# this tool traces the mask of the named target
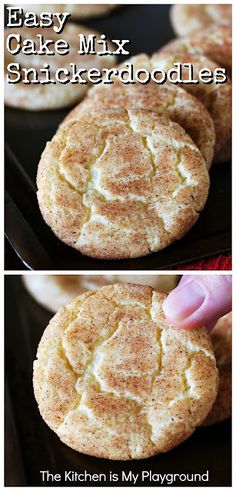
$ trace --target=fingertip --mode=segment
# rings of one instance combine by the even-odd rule
[[[179,323],[188,318],[201,307],[204,302],[205,298],[205,293],[200,284],[196,281],[191,280],[187,283],[180,284],[176,289],[171,292],[165,301],[163,305],[163,309],[166,317],[170,320],[175,324]]]

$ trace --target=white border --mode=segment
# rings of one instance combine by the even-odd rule
[[[53,271],[52,274],[105,274],[143,274],[148,275],[161,274],[183,274],[187,275],[192,274],[196,275],[207,274],[211,275],[218,274],[231,274],[231,271],[189,271],[185,270],[163,271],[148,271],[150,270],[137,271],[103,270],[94,272],[91,270],[81,271]],[[1,260],[0,264],[1,272],[1,304],[2,326],[4,325],[4,275],[39,274],[48,274],[48,271],[4,271],[4,212],[2,207],[0,222],[0,226],[2,231],[2,243]],[[220,2],[213,0],[209,0],[205,2],[193,1],[184,0],[183,2],[163,0],[159,2],[155,1],[126,0],[115,2],[118,4],[154,4],[169,4],[184,3],[188,4],[203,3],[216,4]],[[1,101],[1,128],[2,156],[4,148],[4,123],[3,119],[4,115],[3,86],[3,72],[4,68],[3,59],[3,48],[4,44],[2,41],[2,54],[1,58],[2,64],[1,78],[2,84],[2,89],[0,93]],[[2,436],[0,449],[1,455],[0,480],[2,487],[4,486],[4,469],[3,464],[4,446],[3,439],[4,429],[3,418],[2,416],[0,430]],[[2,327],[1,335],[2,345],[2,389],[4,382],[4,336]],[[236,71],[235,68],[235,46],[233,37],[233,80],[235,80]],[[102,2],[94,0],[86,0],[73,3],[93,3],[111,3],[109,0],[103,0]],[[2,163],[1,197],[3,203],[4,189],[4,172]],[[106,490],[122,489],[131,490],[135,487],[126,487],[108,486]],[[233,165],[233,173],[232,182],[233,190],[236,190],[235,175],[235,170]],[[4,406],[3,391],[1,389],[1,399],[0,399],[2,415]],[[48,3],[46,1],[38,2],[34,0],[28,1],[25,1],[26,4]],[[233,200],[232,209],[236,210],[236,192],[233,195]],[[233,129],[235,120],[235,101],[233,96]],[[136,486],[136,488],[156,490],[156,486],[149,486],[148,488],[141,486]],[[80,486],[80,489],[85,491],[94,488],[93,486]],[[233,310],[235,303],[235,296],[234,277],[233,280]],[[233,4],[233,24],[235,27],[235,16],[236,8]],[[232,250],[234,250],[235,238],[235,231],[233,226],[233,236]],[[233,161],[235,153],[235,143],[233,138],[232,150],[233,152]],[[233,466],[233,488],[235,483],[235,466]],[[235,450],[235,439],[233,436],[233,455],[236,455]],[[232,4],[232,2],[221,0],[220,4]],[[233,389],[233,409],[235,406],[235,393]],[[235,375],[235,363],[233,358],[233,378]],[[235,261],[233,255],[233,275],[235,270]],[[3,25],[3,12],[4,6],[2,6],[1,14],[2,16],[2,27]],[[233,353],[235,353],[235,342],[233,337]],[[228,487],[218,487],[217,489],[228,490]],[[51,4],[64,2],[52,0]],[[20,4],[23,2],[16,0],[14,4]],[[193,489],[194,486],[188,487],[184,486],[185,489]],[[164,486],[161,488],[170,489],[171,486]],[[178,490],[182,490],[184,487],[174,487]],[[67,489],[67,487],[57,487],[57,489]],[[210,487],[201,487],[202,490],[206,490]],[[17,487],[9,487],[9,489],[20,489]],[[52,486],[48,487],[44,486],[45,489],[51,489]],[[36,487],[33,489],[40,489],[43,487]],[[233,419],[233,430],[234,428],[234,417]],[[236,216],[233,211],[233,218]],[[28,489],[26,486],[22,489]],[[4,157],[1,161],[4,162]],[[101,486],[96,488],[101,489]]]

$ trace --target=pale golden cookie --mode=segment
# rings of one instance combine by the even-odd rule
[[[121,110],[94,111],[62,126],[46,147],[39,163],[37,180],[39,206],[46,222],[63,242],[77,249],[83,254],[102,259],[115,259],[139,257],[162,249],[185,234],[197,220],[207,198],[209,186],[209,177],[204,159],[195,144],[179,125],[148,110]]]
[[[229,313],[220,319],[217,323],[212,332],[211,337],[216,358],[217,366],[219,370],[219,387],[217,397],[211,410],[203,424],[208,425],[214,424],[224,420],[231,416],[232,382],[232,313]]]
[[[213,83],[207,84],[201,82],[197,84],[187,83],[183,84],[184,89],[199,99],[208,110],[212,118],[215,128],[216,137],[214,163],[218,161],[218,153],[228,142],[231,136],[231,121],[232,89],[231,83],[229,80],[222,84]],[[213,73],[217,66],[214,62],[202,55],[185,53],[179,54],[177,53],[169,54],[162,52],[158,52],[153,55],[151,59],[152,66],[161,68],[166,71],[177,66],[173,64],[180,63],[182,66],[182,76],[183,80],[189,80],[189,69],[182,64],[191,64],[193,67],[193,77],[198,80],[200,71],[206,68],[212,71]]]
[[[158,289],[163,292],[169,292],[177,285],[178,275],[108,275],[22,275],[23,282],[27,290],[37,302],[47,309],[55,313],[59,308],[63,307],[77,296],[82,293],[88,290],[94,290],[103,286],[120,282],[123,283],[127,282],[132,283],[145,284]]]
[[[193,31],[204,32],[206,28],[212,27],[225,26],[231,28],[232,20],[232,5],[228,4],[176,4],[171,7],[170,16],[171,22],[175,33],[179,36],[183,36],[191,34]]]
[[[6,105],[23,109],[32,110],[51,110],[69,106],[79,101],[85,94],[89,88],[89,84],[70,83],[65,84],[57,83],[44,84],[38,83],[26,84],[22,81],[16,84],[10,84],[7,80],[7,74],[13,81],[16,77],[7,73],[7,65],[11,63],[19,63],[21,67],[26,69],[33,68],[39,70],[45,63],[50,65],[51,78],[53,79],[56,71],[60,68],[64,68],[70,70],[70,63],[76,64],[77,69],[82,68],[90,69],[95,68],[101,69],[104,67],[110,67],[114,65],[116,61],[115,57],[111,55],[102,56],[89,54],[81,56],[77,53],[79,46],[79,34],[89,35],[97,33],[93,31],[73,23],[68,23],[63,31],[62,38],[70,44],[70,51],[68,55],[61,56],[57,54],[53,56],[47,55],[26,55],[21,52],[16,55],[11,55],[5,46],[5,59],[4,96]],[[38,49],[39,43],[38,34],[43,35],[45,39],[51,39],[55,41],[61,38],[51,29],[39,28],[21,28],[20,33],[23,40],[28,38],[34,41]],[[16,30],[14,29],[5,29],[5,45],[7,38],[10,34],[16,34]],[[39,79],[41,80],[45,79],[43,75]],[[15,41],[12,47],[16,47]],[[83,78],[87,79],[84,73]]]
[[[65,122],[76,119],[79,114],[86,113],[92,110],[117,108],[134,109],[134,108],[151,110],[159,114],[164,114],[184,128],[197,146],[205,159],[208,169],[210,168],[213,158],[215,142],[215,133],[213,121],[203,104],[184,90],[174,85],[170,84],[159,85],[154,82],[143,85],[139,83],[132,85],[126,85],[116,78],[113,84],[109,85],[99,85],[89,90],[88,95],[81,104],[77,105],[69,114],[65,119]],[[130,62],[136,66],[138,56],[131,59]]]
[[[159,52],[176,54],[183,53],[197,54],[204,55],[215,62],[219,66],[226,67],[230,72],[232,64],[232,32],[230,28],[224,27],[215,27],[206,29],[195,32],[188,36],[176,39],[170,42],[162,48]]]
[[[211,341],[205,329],[182,330],[171,327],[165,319],[162,307],[166,295],[141,285],[120,284],[106,287],[96,292],[89,292],[79,297],[56,314],[44,332],[38,348],[33,377],[35,396],[43,419],[65,444],[82,453],[113,460],[141,459],[167,451],[185,440],[204,419],[215,399],[218,386],[218,375]]]

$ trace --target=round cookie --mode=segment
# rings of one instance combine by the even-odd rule
[[[195,32],[188,36],[174,40],[166,44],[159,52],[177,54],[181,53],[185,54],[187,53],[204,55],[215,62],[217,65],[226,67],[230,74],[232,63],[232,32],[230,28],[224,27],[214,27],[212,28],[202,30],[204,31]]]
[[[30,110],[51,110],[69,106],[79,101],[85,94],[89,88],[89,84],[69,83],[65,84],[57,83],[44,84],[38,83],[24,84],[22,81],[16,84],[10,84],[7,80],[7,65],[10,63],[19,63],[21,67],[27,69],[31,68],[38,69],[46,63],[50,65],[51,77],[53,78],[56,71],[60,68],[70,69],[70,63],[75,63],[78,68],[95,68],[112,67],[116,60],[115,56],[109,55],[102,56],[89,54],[79,56],[77,52],[79,47],[78,35],[81,34],[87,35],[96,33],[84,27],[69,22],[63,30],[63,39],[69,43],[70,47],[70,53],[64,56],[56,55],[52,56],[48,55],[26,55],[21,52],[16,55],[11,55],[5,47],[5,60],[4,95],[5,105]],[[21,28],[20,33],[23,40],[28,38],[34,41],[36,46],[40,45],[37,35],[41,34],[46,39],[58,40],[58,36],[52,29],[34,28]],[[5,29],[5,46],[8,35],[15,34],[15,29]]]
[[[43,152],[39,165],[37,178],[39,206],[45,221],[62,241],[78,250],[83,254],[102,259],[118,259],[139,257],[162,249],[185,234],[197,220],[207,198],[209,186],[209,177],[203,157],[191,139],[177,123],[148,110],[121,110],[95,111],[61,127]]]
[[[232,312],[224,316],[218,321],[211,334],[211,337],[215,353],[217,366],[219,371],[219,387],[216,399],[211,410],[203,424],[206,425],[211,425],[227,419],[231,416],[232,380]]]
[[[212,118],[215,128],[216,140],[215,147],[214,164],[218,159],[218,153],[229,142],[231,134],[231,110],[232,86],[229,80],[223,84],[211,83],[212,84],[197,83],[199,84],[186,83],[183,85],[185,90],[189,92],[200,100],[208,110]],[[213,72],[218,66],[212,61],[204,56],[196,54],[183,53],[181,54],[170,54],[159,52],[153,55],[151,59],[152,66],[156,68],[161,68],[167,71],[175,67],[174,63],[189,64],[193,65],[193,75],[195,79],[198,79],[199,70],[206,68]],[[187,68],[182,66],[182,76],[183,80],[189,80],[189,72]]]
[[[109,85],[99,85],[89,90],[88,95],[82,102],[73,109],[65,119],[65,122],[76,119],[79,114],[85,113],[93,110],[117,108],[130,108],[147,109],[155,112],[159,114],[166,114],[169,118],[183,127],[186,132],[192,139],[199,149],[204,158],[209,170],[213,158],[215,142],[215,134],[214,125],[209,113],[200,101],[188,94],[185,90],[171,84],[158,85],[154,81],[144,85],[138,83],[131,85],[126,85],[116,78],[113,84]],[[131,59],[130,62],[136,66],[138,56]]]
[[[88,290],[94,290],[108,284],[113,284],[119,282],[123,283],[127,282],[132,283],[145,284],[158,289],[163,292],[169,292],[177,285],[178,275],[23,275],[22,277],[24,285],[28,291],[38,303],[47,309],[55,313],[59,308],[63,307],[77,296],[82,293]]]
[[[170,17],[173,29],[178,36],[185,36],[190,34],[194,31],[198,31],[204,32],[206,28],[212,27],[225,26],[231,28],[232,22],[232,5],[226,4],[176,4],[171,6]]]
[[[72,19],[85,19],[107,15],[111,11],[120,6],[113,4],[52,4],[31,4],[33,5],[25,4],[21,4],[20,7],[25,11],[30,11],[39,14],[43,12],[47,12],[51,13],[58,12],[67,12],[71,14]]]
[[[145,286],[125,284],[118,284],[93,292],[89,292],[77,298],[54,316],[44,332],[38,348],[33,377],[35,395],[42,418],[65,444],[77,451],[94,456],[116,460],[142,459],[168,451],[189,437],[206,416],[215,399],[218,386],[218,375],[210,337],[204,328],[190,331],[177,329],[169,325],[164,316],[162,305],[166,295]]]

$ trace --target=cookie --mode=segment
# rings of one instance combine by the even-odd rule
[[[168,451],[189,437],[206,416],[215,399],[218,386],[218,375],[210,337],[204,328],[190,331],[177,329],[169,325],[164,316],[162,305],[166,295],[146,286],[123,284],[118,284],[81,295],[55,315],[44,332],[38,348],[33,377],[35,395],[41,415],[45,421],[64,443],[78,452],[102,458],[117,460],[142,459]]]
[[[232,32],[230,28],[226,27],[215,27],[211,28],[202,30],[204,31],[195,32],[188,36],[171,41],[161,48],[160,52],[176,54],[183,53],[197,54],[204,55],[213,61],[219,66],[226,67],[230,72],[232,65]]]
[[[73,109],[65,119],[65,122],[76,119],[78,114],[86,113],[92,110],[118,108],[123,108],[127,109],[131,108],[146,109],[153,111],[159,114],[164,114],[184,128],[184,129],[190,136],[199,149],[204,158],[209,170],[213,158],[215,142],[215,133],[213,121],[203,104],[184,90],[171,84],[158,85],[154,81],[144,85],[138,83],[131,85],[126,85],[116,78],[113,84],[109,85],[99,85],[89,90],[88,95],[82,102]],[[130,59],[131,64],[137,65],[139,56]]]
[[[20,4],[20,7],[25,11],[29,12],[33,12],[37,14],[44,12],[54,13],[55,12],[67,12],[71,14],[71,19],[86,19],[96,17],[98,17],[109,14],[115,8],[119,7],[119,5],[111,4],[35,4],[31,5],[27,4]]]
[[[139,275],[130,274],[132,275],[114,275],[114,278],[113,282],[130,283],[138,284],[143,285],[147,285],[164,293],[168,293],[176,287],[178,282],[179,276],[174,274],[170,275],[171,274],[165,275],[143,275],[137,274]]]
[[[63,307],[77,296],[85,291],[88,288],[83,288],[83,276],[80,277],[75,275],[23,275],[22,278],[24,285],[27,290],[38,303],[50,311],[55,312],[60,308]]]
[[[217,365],[219,372],[219,387],[217,396],[214,404],[211,410],[203,424],[206,425],[211,425],[227,419],[231,416],[232,383],[232,313],[229,313],[219,320],[213,330],[211,336],[215,353]]]
[[[209,177],[204,159],[195,144],[180,126],[163,116],[144,110],[120,110],[93,111],[61,127],[46,147],[39,162],[37,181],[39,206],[45,221],[62,241],[78,250],[83,254],[100,259],[118,259],[139,257],[162,249],[184,235],[197,220],[207,198],[209,186]]]
[[[124,282],[144,284],[157,288],[163,292],[169,292],[177,285],[178,275],[23,275],[22,277],[24,285],[27,290],[38,303],[47,309],[55,313],[59,308],[63,307],[77,296],[82,293],[88,290],[93,290],[109,284],[113,284],[119,282],[124,283]]]
[[[208,110],[212,118],[214,124],[216,137],[214,163],[217,162],[217,155],[228,142],[231,136],[231,124],[232,86],[230,80],[222,84],[213,83],[209,84],[200,83],[196,84],[188,83],[183,84],[184,89],[200,100]],[[199,79],[198,75],[201,69],[207,68],[213,72],[218,67],[214,62],[202,55],[185,53],[179,54],[170,54],[159,52],[153,55],[151,59],[152,65],[156,68],[161,68],[166,71],[167,71],[175,67],[174,64],[177,63],[185,64],[190,63],[193,67],[193,75],[195,79]],[[189,80],[189,70],[182,66],[182,76],[183,80]]]
[[[70,54],[62,56],[55,54],[54,56],[46,55],[26,55],[21,52],[16,55],[11,55],[5,47],[5,75],[4,79],[5,105],[30,110],[51,110],[66,107],[76,103],[83,97],[89,88],[89,84],[69,83],[66,84],[56,83],[43,84],[39,83],[26,84],[22,81],[16,84],[10,84],[7,80],[8,73],[6,68],[9,63],[19,63],[21,67],[26,69],[33,68],[37,70],[46,63],[50,65],[51,80],[53,79],[56,72],[59,68],[70,69],[70,63],[74,63],[78,69],[83,68],[87,69],[94,68],[102,69],[104,67],[111,67],[115,62],[115,57],[111,55],[102,56],[89,54],[79,56],[77,52],[79,48],[79,34],[87,35],[96,33],[84,27],[69,22],[63,30],[63,39],[69,43],[70,47]],[[39,40],[36,36],[40,34],[46,39],[58,40],[58,36],[52,29],[38,28],[21,28],[20,33],[23,39],[30,39],[35,42],[37,48],[39,45]],[[15,29],[5,29],[5,46],[8,35],[15,33]],[[14,80],[14,76],[10,75],[10,78]],[[41,74],[41,81],[45,77]],[[84,73],[83,78],[86,78]]]
[[[170,18],[173,29],[178,36],[186,36],[196,31],[203,32],[208,28],[222,26],[231,28],[232,22],[232,6],[229,4],[176,4],[171,7],[170,14]]]

